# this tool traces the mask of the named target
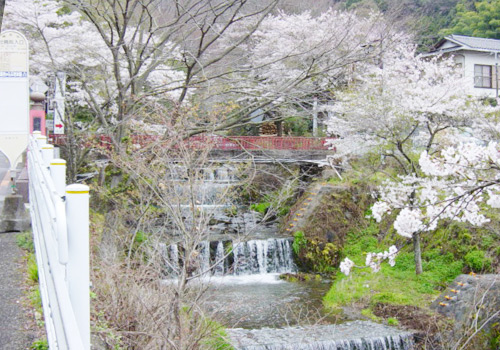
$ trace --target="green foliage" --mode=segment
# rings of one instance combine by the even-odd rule
[[[19,233],[16,237],[16,241],[18,246],[23,249],[29,252],[34,252],[34,248],[33,239],[31,231],[24,231],[26,232]]]
[[[271,191],[262,196],[262,201],[258,203],[251,204],[250,209],[258,212],[262,214],[269,214],[270,212],[280,217],[287,215],[289,212],[291,203],[294,197],[296,186],[296,181],[286,184],[279,188],[273,191]]]
[[[234,205],[231,205],[231,206],[224,209],[224,212],[227,216],[232,217],[236,217],[238,214],[238,207]]]
[[[472,271],[481,272],[483,271],[486,272],[490,270],[492,262],[492,259],[485,256],[485,252],[480,250],[472,250],[465,255],[464,259],[467,267],[469,267]]]
[[[135,243],[139,245],[143,243],[147,240],[147,234],[144,232],[140,230],[136,233],[134,240],[134,244]]]
[[[36,310],[37,311],[41,314],[43,313],[41,297],[39,287],[37,286],[31,290],[29,294],[29,298],[32,304]]]
[[[72,11],[70,7],[66,5],[62,6],[56,11],[56,13],[58,16],[62,16],[70,14]]]
[[[378,273],[373,273],[370,269],[354,270],[349,277],[339,273],[336,280],[324,299],[326,305],[333,309],[356,302],[362,303],[366,305],[374,305],[378,303],[421,306],[430,302],[450,282],[461,273],[464,265],[462,259],[456,259],[452,253],[443,253],[438,248],[423,251],[422,257],[423,273],[417,276],[415,272],[415,265],[412,251],[401,251],[396,259],[396,265],[392,267],[385,263],[382,264],[381,269]],[[365,228],[348,234],[342,252],[342,257],[347,256],[359,266],[364,266],[367,252],[379,252],[387,250],[387,244],[377,239],[380,229],[376,223],[372,222]]]
[[[298,256],[301,250],[305,249],[305,248],[307,244],[307,240],[306,240],[303,232],[302,231],[298,231],[294,233],[294,240],[292,244],[292,248],[296,256]]]
[[[382,293],[377,293],[372,296],[371,300],[371,304],[374,305],[378,303],[392,304],[399,305],[407,305],[411,303],[411,300],[408,296],[403,293],[391,292],[380,292]]]
[[[265,214],[270,206],[272,204],[269,202],[263,202],[259,203],[251,204],[250,209],[260,213],[263,214]]]
[[[137,257],[138,257],[144,261],[147,261],[148,257],[145,253],[144,249],[142,249],[144,244],[147,244],[148,240],[150,234],[140,230],[138,230],[133,237],[133,241],[131,246],[126,249],[127,254],[132,256],[133,255]]]
[[[380,322],[382,320],[374,314],[372,309],[370,308],[366,308],[362,310],[361,309],[361,314],[366,317],[376,322]]]
[[[210,350],[234,350],[234,348],[228,341],[229,338],[227,334],[226,330],[222,325],[215,321],[207,318],[202,320],[206,325],[207,330],[210,330],[208,338],[203,341],[204,345]]]
[[[306,238],[302,231],[297,231],[294,235],[294,239],[292,246],[298,265],[304,270],[322,273],[332,273],[338,263],[339,253],[337,246],[332,243],[321,242],[315,239],[310,240]]]
[[[310,136],[310,130],[312,130],[312,120],[297,116],[295,117],[290,117],[284,120],[284,124],[283,127],[285,134],[295,136]]]
[[[489,333],[490,338],[489,341],[490,348],[491,350],[500,349],[500,323],[497,322],[492,325],[490,330]]]
[[[48,350],[49,348],[47,340],[43,339],[44,340],[40,340],[34,341],[32,345],[31,344],[31,349],[36,350]]]
[[[38,268],[35,255],[33,253],[29,253],[27,257],[27,271],[29,279],[34,283],[38,283],[39,280],[38,275]]]
[[[379,231],[378,225],[372,222],[366,227],[358,231],[351,232],[347,235],[345,244],[343,248],[342,255],[344,257],[348,256],[351,260],[354,258],[354,262],[358,264],[364,264],[365,256],[366,252],[373,252],[377,250],[378,246],[378,241],[376,237]]]
[[[470,36],[500,39],[500,0],[484,0],[475,2],[472,8],[467,6],[466,2],[462,1],[456,5],[456,14],[449,28],[444,29],[441,33],[442,35],[459,34]]]
[[[387,320],[387,324],[391,326],[399,326],[399,321],[395,318],[389,317]]]

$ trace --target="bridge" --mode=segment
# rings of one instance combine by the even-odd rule
[[[274,136],[229,136],[207,135],[196,135],[184,140],[182,146],[194,150],[201,150],[210,149],[210,160],[215,161],[228,161],[235,162],[252,160],[256,162],[275,162],[290,163],[294,162],[305,163],[319,163],[323,161],[330,155],[334,154],[335,150],[331,149],[330,142],[332,138],[320,137]],[[131,144],[137,147],[146,147],[154,143],[170,143],[159,135],[132,134],[129,139]],[[88,140],[88,146],[99,147],[108,150],[112,149],[112,142],[110,137],[106,135],[96,135]],[[64,145],[66,141],[66,135],[52,135],[49,140],[56,145]]]

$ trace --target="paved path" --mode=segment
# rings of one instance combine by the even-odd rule
[[[23,251],[18,246],[16,242],[16,232],[10,232],[6,233],[0,233],[0,350],[16,350],[29,349],[34,340],[34,336],[32,331],[26,329],[29,320],[21,304],[21,299],[24,293],[21,287],[23,276],[23,267],[20,262],[23,255]],[[0,183],[0,210],[3,203],[3,199],[8,190],[8,180],[7,185]],[[7,177],[7,172],[3,171],[2,174]],[[2,181],[2,177],[0,177],[0,182]]]

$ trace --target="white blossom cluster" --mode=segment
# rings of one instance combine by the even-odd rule
[[[353,261],[346,257],[340,264],[340,271],[346,275],[348,276],[350,274],[351,270],[355,265]]]
[[[439,219],[449,219],[462,222],[466,222],[479,227],[490,220],[482,213],[485,205],[494,208],[500,208],[500,146],[493,141],[484,146],[474,143],[460,144],[454,147],[447,147],[439,154],[431,156],[425,151],[421,154],[419,163],[423,176],[419,177],[411,176],[400,177],[398,182],[392,181],[386,182],[380,190],[380,196],[379,201],[375,203],[372,209],[372,215],[379,222],[385,214],[400,209],[393,226],[399,235],[410,238],[414,233],[435,230]]]
[[[236,50],[243,51],[242,57],[230,67],[239,66],[231,76],[232,91],[238,91],[238,102],[248,102],[256,99],[273,101],[283,109],[293,105],[295,114],[302,109],[296,109],[297,105],[303,103],[314,93],[323,93],[351,79],[354,65],[362,66],[364,60],[368,57],[367,46],[381,37],[388,37],[387,23],[383,21],[380,14],[364,17],[358,16],[354,13],[330,10],[315,16],[308,12],[293,14],[281,12],[265,17],[258,29]],[[219,47],[221,51],[246,35],[254,20],[249,19],[225,33]]]
[[[379,149],[383,157],[389,156],[398,151],[394,146],[399,141],[406,145],[426,147],[429,142],[433,145],[434,133],[445,134],[451,128],[459,128],[471,125],[478,115],[490,109],[482,104],[478,99],[469,96],[465,83],[452,58],[440,58],[424,59],[416,54],[414,45],[407,43],[412,41],[403,36],[400,44],[384,47],[384,52],[380,60],[359,70],[348,90],[336,94],[339,102],[324,108],[331,114],[327,124],[329,133],[338,137],[331,144],[337,151],[338,157],[348,158]]]
[[[371,268],[373,272],[380,272],[381,264],[384,260],[388,260],[388,262],[391,267],[395,266],[396,261],[395,260],[398,250],[396,246],[392,245],[389,250],[381,253],[373,253],[369,252],[366,257],[365,264],[366,266]]]
[[[165,93],[160,97],[178,98],[177,89],[184,83],[185,75],[182,71],[166,63],[181,60],[180,50],[172,43],[166,42],[164,50],[150,50],[162,39],[155,33],[139,32],[139,27],[128,30],[123,34],[115,32],[99,32],[91,22],[85,19],[81,13],[64,8],[62,2],[55,0],[7,0],[5,8],[5,19],[3,29],[13,29],[22,31],[28,38],[30,45],[30,67],[32,75],[37,75],[47,80],[58,70],[68,73],[68,82],[72,85],[66,91],[68,101],[78,105],[90,107],[109,118],[111,123],[119,108],[116,104],[117,96],[131,90],[132,83],[136,85],[134,95],[146,90],[152,96],[159,90]],[[113,40],[122,39],[118,49]]]
[[[370,267],[374,273],[380,271],[381,265],[384,260],[388,260],[389,266],[395,266],[396,261],[395,259],[399,251],[396,246],[392,245],[388,251],[381,252],[377,253],[372,252],[368,252],[366,258],[364,267]],[[347,256],[340,264],[340,271],[347,276],[349,275],[352,269],[356,265]]]

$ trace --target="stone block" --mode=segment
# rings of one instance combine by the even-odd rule
[[[23,196],[19,195],[7,195],[4,200],[3,209],[0,218],[0,232],[15,232],[13,231],[21,232],[30,228],[30,221],[29,216],[25,208],[24,203]]]

